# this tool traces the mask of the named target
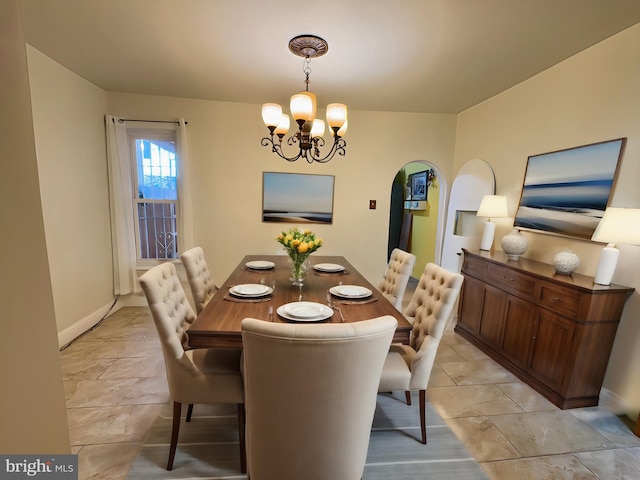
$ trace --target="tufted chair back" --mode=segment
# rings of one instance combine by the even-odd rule
[[[239,442],[241,471],[245,473],[244,432],[244,399],[243,384],[240,367],[241,351],[232,349],[189,349],[187,329],[196,317],[183,289],[173,263],[165,262],[149,270],[141,276],[139,280],[145,295],[161,342],[165,363],[168,386],[173,405],[173,422],[167,470],[172,470],[177,444],[181,414],[181,406],[184,402],[190,406],[185,421],[190,421],[193,404],[232,403],[238,406]]]
[[[247,461],[251,480],[360,480],[363,474],[376,402],[376,393],[381,371],[397,325],[397,320],[390,315],[358,322],[333,324],[282,324],[247,318],[242,321],[244,356],[244,373],[246,408]]]
[[[425,405],[426,401],[426,391],[438,346],[448,319],[452,312],[458,297],[463,281],[463,275],[455,273],[429,262],[420,278],[415,292],[404,313],[408,319],[413,319],[413,326],[409,345],[394,344],[390,349],[381,378],[379,392],[386,392],[396,390],[405,390],[407,403],[411,403],[409,391],[419,390],[422,437],[422,443],[426,443]]]
[[[140,282],[149,305],[155,325],[159,335],[165,359],[169,387],[172,398],[179,398],[180,394],[176,387],[180,383],[180,379],[185,373],[197,375],[199,371],[185,352],[188,348],[188,339],[186,330],[196,317],[182,287],[174,265],[170,262],[165,262],[145,272],[140,278]]]
[[[409,278],[410,278],[417,257],[396,247],[392,252],[382,280],[378,288],[385,297],[393,304],[396,309],[401,310],[403,298]]]
[[[205,259],[202,247],[195,247],[182,253],[181,258],[184,265],[190,287],[194,300],[196,311],[199,314],[217,290],[217,288],[213,280]]]
[[[456,303],[463,281],[463,275],[451,272],[430,262],[427,264],[412,298],[406,309],[406,315],[414,317],[410,346],[418,353],[413,360],[410,390],[421,388],[426,388],[438,345],[448,320]]]

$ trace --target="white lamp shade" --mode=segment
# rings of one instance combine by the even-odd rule
[[[313,122],[311,130],[311,137],[320,137],[324,135],[325,129],[325,123],[323,120],[319,119],[314,119]]]
[[[480,205],[476,214],[477,216],[481,217],[504,218],[508,216],[507,201],[506,196],[496,195],[484,195]]]
[[[339,103],[332,103],[327,106],[326,111],[326,118],[328,125],[332,128],[339,128],[343,126],[346,121],[347,117],[347,109],[346,105]]]
[[[290,125],[290,120],[288,115],[286,114],[282,114],[281,119],[276,128],[274,133],[277,135],[284,135],[288,132]]]
[[[276,127],[280,123],[282,115],[282,109],[279,104],[271,103],[265,103],[262,107],[262,115],[263,121],[267,127]]]
[[[592,240],[598,242],[636,245],[640,245],[640,209],[634,208],[628,208],[608,207],[592,236]]]
[[[290,97],[290,107],[291,113],[294,119],[295,120],[314,121],[316,114],[316,96],[311,92],[301,92]]]

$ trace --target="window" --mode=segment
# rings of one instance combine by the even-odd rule
[[[127,128],[132,165],[133,190],[137,195],[133,200],[133,206],[137,257],[138,261],[150,259],[170,259],[178,257],[177,231],[179,204],[179,194],[177,184],[176,134],[174,130],[141,130]]]

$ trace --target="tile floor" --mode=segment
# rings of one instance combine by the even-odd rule
[[[629,424],[600,407],[560,410],[455,333],[450,325],[441,341],[427,394],[430,401],[492,480],[563,479],[635,480],[640,477],[640,439],[632,434]],[[79,454],[79,480],[124,479],[153,421],[169,398],[161,349],[153,323],[146,307],[124,307],[108,317],[97,327],[78,339],[61,352],[68,419],[73,452]],[[410,287],[405,298],[411,295]]]

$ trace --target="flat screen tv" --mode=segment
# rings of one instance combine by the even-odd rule
[[[529,156],[521,196],[514,223],[515,227],[583,239],[590,239],[608,205],[627,138],[621,138],[548,153]]]
[[[319,175],[287,173],[263,172],[263,222],[308,223],[317,223],[332,224],[333,215],[334,175]]]

